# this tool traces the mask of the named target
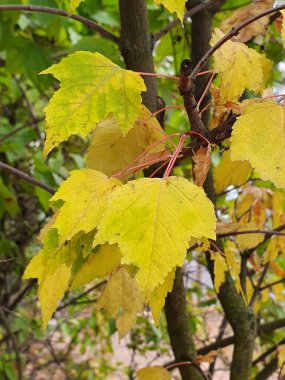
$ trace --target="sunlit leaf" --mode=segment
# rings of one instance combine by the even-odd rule
[[[170,177],[165,179],[153,178],[144,178],[129,182],[112,193],[109,206],[98,227],[98,233],[93,244],[102,244],[106,242],[113,244],[118,244],[122,254],[122,263],[135,265],[139,268],[136,279],[145,298],[157,286],[163,282],[170,271],[176,266],[182,266],[191,237],[199,239],[204,238],[215,238],[215,217],[212,204],[206,196],[203,190],[181,177]]]
[[[225,281],[225,274],[228,270],[227,264],[224,258],[223,258],[219,252],[213,253],[211,251],[211,259],[214,260],[214,286],[217,293],[219,293],[220,287]]]
[[[236,160],[247,160],[260,176],[263,180],[270,180],[278,187],[285,188],[285,120],[284,113],[285,107],[277,104],[273,101],[267,100],[268,101],[243,102],[242,113],[235,124],[233,128],[231,148],[231,159]]]
[[[244,44],[239,42],[228,41],[214,53],[214,71],[219,74],[220,81],[219,86],[221,103],[223,104],[229,101],[237,102],[246,88],[256,93],[262,92],[265,87],[268,73],[268,66],[271,65],[270,61],[263,55],[248,47]],[[220,40],[223,36],[223,34],[220,30],[216,29],[213,35],[211,43],[213,44]]]
[[[58,63],[43,71],[42,74],[52,74],[60,81],[61,85],[60,89],[56,91],[45,110],[47,123],[46,130],[47,136],[44,151],[46,155],[61,142],[67,139],[73,134],[79,134],[86,137],[95,128],[96,124],[106,119],[111,112],[113,114],[122,131],[126,133],[134,126],[139,114],[141,101],[141,97],[140,93],[145,90],[145,85],[142,78],[138,74],[128,70],[124,70],[102,55],[98,53],[93,53],[81,51],[70,55],[63,59]]]
[[[64,203],[58,212],[53,227],[58,229],[60,243],[69,240],[80,231],[87,233],[96,228],[101,217],[107,205],[109,196],[116,186],[120,186],[120,181],[114,178],[110,178],[100,172],[90,169],[83,169],[72,171],[68,179],[62,183],[55,195],[51,198],[51,202],[62,200]]]
[[[151,308],[154,321],[157,327],[159,324],[159,322],[161,311],[165,303],[165,299],[168,293],[172,290],[174,278],[175,278],[175,267],[167,276],[162,284],[159,285],[154,289],[149,297],[149,304]]]
[[[182,22],[183,20],[184,13],[185,7],[185,0],[155,0],[153,1],[157,4],[161,4],[166,8],[167,8],[170,13],[176,12],[178,17]]]

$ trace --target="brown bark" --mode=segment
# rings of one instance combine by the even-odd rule
[[[154,66],[152,54],[153,46],[152,38],[149,29],[146,2],[145,0],[119,0],[121,27],[121,51],[127,68],[136,71],[154,73]],[[156,78],[147,76],[144,77],[147,88],[147,92],[142,94],[144,103],[153,113],[157,108],[157,87]]]

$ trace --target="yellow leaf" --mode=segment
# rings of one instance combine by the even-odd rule
[[[165,368],[157,366],[153,366],[155,367],[148,367],[138,370],[136,380],[171,380],[171,376],[170,372],[165,369]]]
[[[154,0],[156,4],[162,4],[166,9],[167,7],[168,11],[172,13],[176,11],[177,15],[181,22],[183,22],[184,13],[185,9],[185,0]]]
[[[39,287],[38,293],[41,309],[42,315],[43,329],[46,329],[47,324],[56,308],[59,301],[63,297],[68,285],[71,274],[71,268],[65,264],[61,264],[51,275],[45,277],[45,279]]]
[[[53,96],[48,105],[45,109],[47,126],[46,128],[47,138],[45,144],[44,153],[47,154],[61,142],[67,139],[73,134],[79,134],[86,137],[95,128],[96,124],[104,120],[108,117],[109,113],[113,114],[123,132],[127,133],[133,126],[138,117],[141,103],[141,97],[140,93],[146,89],[143,79],[135,72],[124,70],[102,55],[98,53],[85,52],[81,51],[70,55],[63,59],[58,63],[43,71],[42,74],[53,74],[61,83],[61,87]]]
[[[215,238],[215,216],[212,204],[206,196],[203,190],[181,177],[170,177],[165,179],[155,178],[144,178],[132,181],[114,191],[110,199],[110,203],[98,227],[98,233],[93,244],[103,244],[107,241],[111,244],[118,244],[122,254],[122,263],[135,265],[139,268],[136,277],[139,286],[145,298],[157,286],[163,282],[170,271],[176,266],[182,266],[191,238]]]
[[[285,107],[277,104],[273,101],[268,100],[249,104],[244,100],[243,105],[242,114],[238,119],[233,128],[231,148],[231,158],[234,160],[247,160],[258,173],[263,180],[270,180],[278,187],[285,188],[285,152],[284,148],[285,144]]]
[[[195,181],[194,183],[198,186],[203,186],[204,183],[207,177],[211,162],[211,145],[209,144],[207,148],[201,147],[199,149],[192,157],[193,162],[195,163],[193,171],[194,173]]]
[[[230,152],[226,151],[223,155],[220,164],[215,168],[214,173],[214,183],[216,192],[219,193],[223,192],[229,185],[235,186],[239,186],[244,183],[249,179],[251,172],[251,167],[247,161],[232,161],[230,157]]]
[[[69,240],[80,231],[87,233],[96,228],[101,217],[107,205],[109,197],[114,188],[121,185],[120,181],[114,178],[110,178],[100,172],[90,169],[83,169],[72,171],[68,179],[62,183],[60,187],[50,201],[53,202],[60,200],[64,200],[64,203],[57,213],[56,220],[53,226],[58,229],[60,244]]]
[[[219,293],[220,286],[225,282],[225,274],[228,270],[227,264],[224,258],[218,253],[212,253],[211,251],[211,259],[214,260],[214,286],[217,293]]]
[[[174,278],[175,278],[175,267],[167,276],[162,284],[158,285],[151,293],[149,297],[149,304],[152,310],[152,313],[155,324],[157,327],[159,324],[159,322],[161,311],[165,303],[165,299],[168,293],[172,290]]]
[[[219,27],[224,33],[228,32],[234,27],[240,24],[251,17],[257,14],[272,7],[274,3],[274,0],[263,0],[261,1],[252,3],[243,7],[239,8],[233,12],[232,12],[230,16],[224,20],[222,22]],[[250,24],[239,32],[237,36],[232,39],[240,42],[245,42],[257,36],[265,33],[268,24],[271,16],[267,16],[261,18]]]
[[[265,87],[266,77],[264,70],[265,62],[270,66],[270,61],[261,54],[239,42],[228,41],[214,53],[214,71],[218,73],[220,78],[219,88],[220,92],[220,99],[222,104],[223,104],[229,101],[237,102],[246,88],[256,93],[262,92]],[[213,34],[212,45],[221,39],[225,35],[219,30],[217,28]]]
[[[162,139],[165,135],[160,125],[157,120],[149,111],[145,106],[142,106],[139,116],[133,128],[125,136],[114,117],[110,117],[104,121],[98,124],[93,134],[92,141],[88,151],[87,160],[88,167],[101,171],[110,176],[119,172],[126,167],[136,158],[149,147]],[[161,143],[149,152],[156,152],[163,151],[165,147],[165,143]],[[128,171],[124,177],[127,178],[132,177],[133,171]]]
[[[278,366],[281,370],[281,373],[279,373],[280,377],[280,380],[282,375],[285,375],[285,344],[281,344],[283,345],[279,345],[277,349],[278,357]]]
[[[82,0],[70,0],[69,8],[68,9],[70,13],[73,13],[75,10],[79,5]]]
[[[70,288],[73,290],[80,286],[84,285],[92,281],[97,278],[102,278],[104,277],[120,265],[121,261],[121,254],[117,246],[111,245],[113,246],[107,245],[100,246],[99,250],[95,253],[91,253],[88,257],[79,268],[76,272],[71,284]]]
[[[225,246],[224,249],[225,256],[228,269],[232,277],[238,292],[241,293],[245,301],[245,296],[242,289],[240,281],[240,255],[236,247],[234,242],[230,241],[227,241]]]
[[[256,247],[259,244],[264,240],[264,234],[260,233],[249,233],[247,234],[241,234],[237,236],[236,240],[239,250],[243,252],[244,251],[248,249]],[[255,223],[251,222],[243,225],[242,226],[239,231],[244,231],[257,230],[260,228]]]
[[[45,247],[36,255],[32,259],[24,272],[23,279],[37,278],[39,287],[38,292],[42,315],[43,327],[45,330],[47,324],[56,308],[59,301],[64,295],[64,294],[67,289],[71,274],[71,269],[72,265],[76,259],[76,252],[74,247],[74,243],[73,241],[65,245],[51,252],[53,253],[47,256],[46,247]]]
[[[119,338],[121,339],[128,333],[135,323],[137,314],[142,311],[143,305],[141,295],[137,284],[135,280],[131,278],[128,272],[125,268],[121,267],[112,275],[98,300],[98,307],[103,308],[110,313],[112,317],[116,319],[116,324],[119,334]]]

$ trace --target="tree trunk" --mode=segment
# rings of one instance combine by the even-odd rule
[[[228,275],[225,282],[221,287],[218,296],[224,310],[226,317],[230,324],[234,332],[234,350],[232,359],[230,380],[248,380],[249,378],[257,327],[257,323],[256,318],[252,310],[245,305],[242,296],[237,293],[235,286],[230,276]],[[213,10],[204,10],[193,16],[192,21],[192,60],[194,67],[209,48],[209,42],[211,37],[212,15],[217,8]],[[215,194],[212,173],[210,169],[204,188],[207,195],[215,205]],[[195,91],[196,99],[199,99],[204,90],[207,80],[207,76],[195,82],[196,87]],[[209,270],[213,280],[214,280],[213,262],[207,253],[207,261]],[[203,122],[207,127],[208,121],[208,113],[203,114]],[[217,241],[217,245],[223,250],[222,241]],[[209,100],[208,95],[205,99],[204,104],[208,104]],[[209,61],[204,68],[206,71],[209,67]],[[221,0],[219,5],[223,4]]]
[[[119,0],[121,27],[121,40],[122,46],[121,51],[127,68],[136,71],[154,73],[154,66],[152,54],[153,48],[152,38],[149,30],[149,26],[147,14],[146,0]],[[148,76],[144,77],[147,88],[147,92],[143,94],[143,102],[149,109],[152,112],[156,111],[157,107],[157,87],[156,78]]]

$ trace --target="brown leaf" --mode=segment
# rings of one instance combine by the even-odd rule
[[[229,31],[234,27],[240,24],[246,20],[265,10],[270,8],[273,6],[274,0],[261,0],[240,8],[233,12],[229,17],[222,21],[219,28],[225,33]],[[250,24],[239,32],[238,36],[232,38],[236,41],[241,42],[246,42],[257,36],[265,33],[270,17],[266,16]]]
[[[210,143],[207,148],[201,147],[199,149],[192,157],[193,162],[195,163],[193,171],[194,171],[194,177],[195,179],[194,183],[198,186],[203,186],[203,185],[205,181],[210,167],[211,161],[211,148]]]
[[[215,351],[211,351],[205,355],[198,355],[195,360],[195,362],[199,364],[204,362],[211,363],[213,362],[215,357],[217,356],[218,352],[214,350]]]

